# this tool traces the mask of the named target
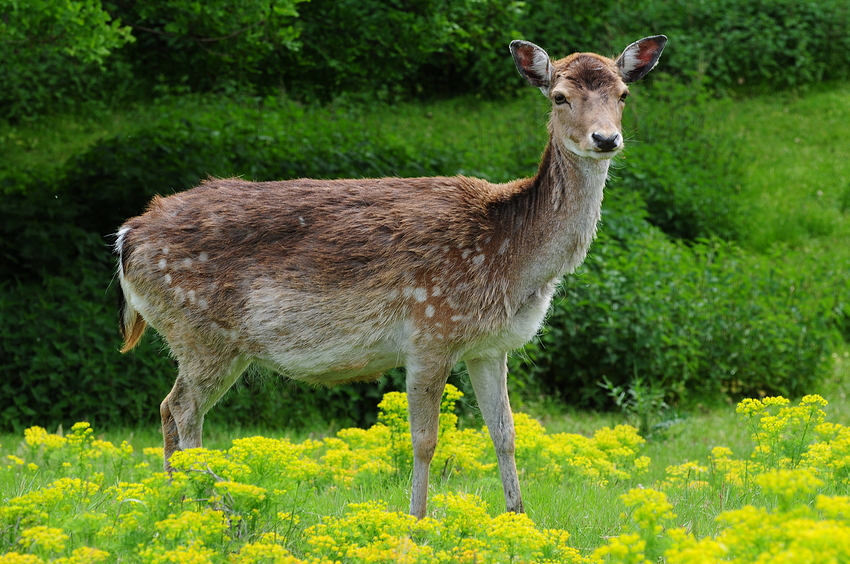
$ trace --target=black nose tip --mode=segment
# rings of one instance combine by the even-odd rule
[[[618,132],[613,135],[608,137],[601,135],[597,133],[593,133],[592,138],[596,146],[602,151],[609,151],[613,150],[617,148],[619,143],[619,136]]]

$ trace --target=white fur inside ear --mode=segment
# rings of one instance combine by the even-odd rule
[[[622,54],[619,62],[625,76],[627,76],[641,65],[642,63],[639,57],[640,48],[635,42],[633,44],[626,48]]]
[[[544,79],[548,85],[551,81],[552,68],[549,56],[542,50],[535,49],[531,65],[531,70],[538,76]],[[548,93],[548,86],[544,87],[539,87],[544,94]]]

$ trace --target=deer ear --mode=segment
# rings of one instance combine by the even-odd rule
[[[627,47],[615,62],[625,83],[631,83],[637,81],[651,71],[657,63],[667,41],[667,36],[659,35],[638,40]]]
[[[553,69],[551,61],[547,53],[543,49],[532,43],[520,40],[511,41],[510,48],[516,66],[518,71],[531,85],[539,88],[547,95],[551,84]]]

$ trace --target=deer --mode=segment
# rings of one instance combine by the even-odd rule
[[[420,519],[426,515],[430,464],[437,444],[440,401],[453,365],[463,362],[494,446],[508,512],[524,512],[515,456],[515,433],[507,386],[507,355],[532,339],[541,328],[560,279],[582,263],[597,232],[610,161],[624,148],[621,120],[629,85],[643,77],[656,65],[668,38],[659,34],[632,43],[615,59],[591,53],[576,53],[555,61],[538,45],[518,39],[509,44],[518,73],[552,102],[547,143],[535,176],[499,184],[463,176],[446,177],[268,181],[208,178],[190,190],[152,199],[143,215],[128,220],[118,229],[116,243],[120,330],[124,341],[121,353],[135,348],[149,324],[162,336],[179,368],[173,387],[160,405],[166,471],[174,472],[169,459],[176,451],[201,447],[204,416],[253,362],[270,368],[288,378],[319,385],[375,380],[388,370],[404,366],[413,455],[410,513]]]

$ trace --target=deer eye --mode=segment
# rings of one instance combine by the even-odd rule
[[[620,96],[619,101],[621,102],[625,102],[626,98],[629,96],[629,92],[625,92]]]
[[[570,104],[565,95],[561,93],[558,93],[554,95],[553,100],[557,105],[561,105],[566,104],[570,107]]]

